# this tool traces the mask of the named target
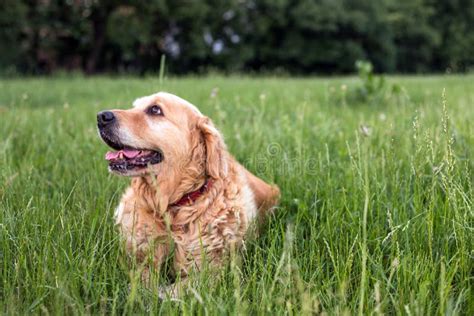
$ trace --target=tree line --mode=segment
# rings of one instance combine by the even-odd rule
[[[43,74],[59,71],[82,71],[90,74],[104,72],[156,73],[159,69],[161,56],[166,54],[168,71],[177,74],[215,71],[226,72],[279,72],[301,74],[349,73],[353,71],[356,60],[369,60],[377,72],[396,73],[444,72],[449,71],[458,72],[471,71],[474,64],[474,1],[470,0],[200,0],[157,0],[141,1],[123,0],[1,0],[0,5],[0,72],[7,73]]]

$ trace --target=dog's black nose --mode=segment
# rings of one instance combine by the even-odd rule
[[[113,112],[109,111],[102,111],[97,114],[97,121],[99,126],[102,127],[114,122],[115,120],[115,116]]]

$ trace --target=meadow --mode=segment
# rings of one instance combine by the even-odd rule
[[[183,314],[187,315],[266,314],[310,315],[322,313],[329,314],[474,315],[474,212],[473,208],[474,128],[474,75],[440,76],[388,77],[386,91],[362,99],[352,96],[362,84],[358,77],[323,78],[193,77],[177,78],[91,77],[69,77],[0,79],[0,314]],[[160,90],[169,91],[190,100],[211,118],[224,135],[229,150],[249,169],[267,181],[277,183],[283,193],[280,206],[256,235],[218,271],[205,270],[192,276],[192,288],[177,301],[161,301],[156,294],[140,285],[136,264],[126,256],[113,221],[114,208],[129,180],[108,174],[104,155],[107,149],[96,133],[96,113],[103,109],[130,107],[134,99]],[[159,282],[168,282],[165,272]]]

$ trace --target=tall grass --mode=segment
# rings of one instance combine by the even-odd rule
[[[151,313],[156,314],[285,314],[298,315],[323,313],[338,314],[474,314],[473,265],[474,218],[473,209],[474,98],[472,76],[388,78],[406,90],[406,98],[391,97],[370,105],[333,102],[334,93],[344,97],[345,90],[358,84],[354,78],[325,79],[189,78],[163,80],[159,78],[75,78],[0,80],[0,311],[7,314]],[[103,156],[106,150],[95,131],[95,114],[103,108],[128,108],[134,98],[154,92],[160,87],[188,99],[214,120],[225,136],[230,151],[252,171],[268,181],[277,183],[283,191],[281,205],[259,234],[245,243],[245,249],[233,255],[226,266],[219,270],[205,270],[192,276],[192,288],[178,301],[160,301],[155,291],[143,288],[138,280],[138,267],[125,254],[112,220],[113,210],[128,180],[107,174]],[[158,274],[159,282],[167,283],[166,274]]]

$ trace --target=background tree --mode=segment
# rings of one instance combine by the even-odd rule
[[[168,55],[168,70],[173,73],[200,73],[215,69],[222,72],[257,71],[280,71],[303,74],[344,73],[353,72],[356,60],[369,60],[377,72],[414,72],[469,71],[474,63],[474,2],[469,0],[261,0],[206,0],[200,1],[178,0],[123,1],[113,0],[16,0],[3,0],[0,4],[0,71],[4,73],[18,72],[30,74],[49,73],[59,70],[83,71],[87,73],[110,72],[153,73],[159,71],[161,54]]]

